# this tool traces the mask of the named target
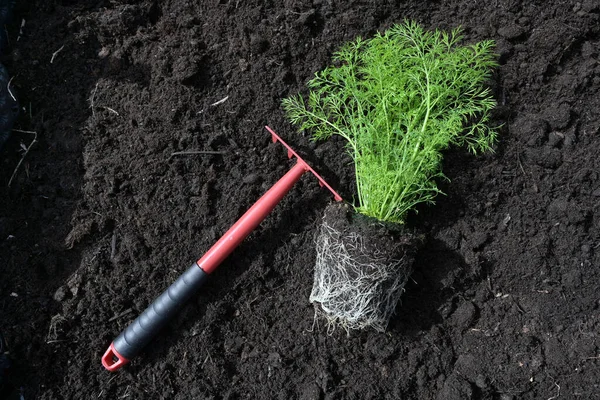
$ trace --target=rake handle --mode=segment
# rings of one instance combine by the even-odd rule
[[[218,266],[266,217],[308,169],[308,165],[299,159],[295,166],[291,169],[250,208],[210,249],[204,256],[195,263],[164,292],[132,323],[114,340],[102,358],[102,364],[108,371],[115,371],[127,363],[143,349],[200,287],[208,277]]]
[[[155,335],[197,291],[209,276],[195,263],[185,272],[165,291],[151,303],[141,315],[137,318],[115,339],[102,359],[103,366],[110,370],[116,370],[135,356],[150,342]]]

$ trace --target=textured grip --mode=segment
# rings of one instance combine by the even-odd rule
[[[132,323],[114,340],[113,345],[114,349],[123,357],[129,360],[139,353],[145,345],[147,345],[158,332],[190,298],[200,287],[209,275],[205,272],[195,263],[183,274],[164,292]]]

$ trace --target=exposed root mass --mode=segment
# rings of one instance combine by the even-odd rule
[[[379,331],[385,330],[412,270],[412,256],[403,255],[393,259],[388,252],[366,244],[369,238],[352,231],[339,230],[331,225],[324,219],[317,235],[316,246],[317,254],[313,287],[309,300],[316,305],[315,309],[318,316],[324,316],[330,327],[341,326],[346,329],[360,329],[371,327]]]

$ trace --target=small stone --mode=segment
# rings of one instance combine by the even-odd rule
[[[498,29],[498,34],[503,37],[509,40],[513,40],[518,38],[523,35],[525,31],[521,26],[514,24],[510,25],[504,26]]]
[[[455,371],[460,375],[466,377],[470,377],[477,376],[480,371],[482,366],[479,358],[472,354],[459,354],[454,365]]]
[[[466,380],[452,374],[444,383],[442,389],[438,394],[436,398],[439,400],[458,400],[469,399],[473,398],[473,389],[470,384]]]
[[[246,59],[242,58],[240,58],[238,62],[240,69],[244,72],[248,70],[250,66],[250,64]]]
[[[467,302],[462,303],[450,317],[450,323],[457,328],[461,330],[465,330],[472,324],[475,319],[476,313],[476,309],[474,305],[469,301],[465,301]]]
[[[76,297],[79,291],[81,283],[82,283],[82,278],[79,274],[75,274],[67,281],[67,285],[70,291],[74,297]]]
[[[180,83],[187,84],[199,73],[200,69],[199,64],[199,60],[193,57],[186,56],[182,56],[175,61],[172,67],[173,69],[173,75]]]
[[[498,224],[498,230],[501,232],[505,230],[508,226],[509,222],[510,222],[511,218],[510,214],[506,214],[502,221]]]
[[[300,15],[295,22],[298,25],[309,25],[314,21],[316,14],[316,10],[314,9],[310,9],[310,10],[301,14]]]
[[[242,179],[242,181],[243,183],[248,184],[254,184],[261,181],[261,177],[256,173],[252,173],[247,175]]]
[[[592,193],[593,196],[596,197],[600,197],[600,188],[596,188],[598,189],[595,189]]]
[[[575,142],[576,141],[575,134],[572,132],[570,132],[565,134],[564,143],[564,147],[567,148],[571,147]]]
[[[598,50],[591,41],[586,41],[582,46],[581,51],[582,59],[586,59],[598,56]]]
[[[276,352],[273,352],[269,354],[267,361],[272,365],[276,364],[280,364],[282,360],[280,354]]]
[[[99,51],[98,56],[100,58],[106,58],[110,53],[110,49],[108,47],[104,47]]]
[[[547,209],[548,215],[552,220],[556,220],[561,219],[563,215],[565,215],[569,206],[569,202],[563,198],[557,198],[551,202]]]
[[[597,0],[583,0],[581,7],[582,10],[579,12],[583,12],[585,16],[585,14],[595,12],[599,10],[600,8],[599,4],[598,4]]]
[[[587,212],[586,212],[579,207],[579,205],[573,202],[570,202],[569,207],[567,213],[567,217],[568,221],[572,224],[576,224],[580,223],[585,222],[587,216]]]
[[[318,385],[314,382],[311,382],[303,388],[302,393],[299,398],[301,400],[320,400],[322,397],[322,392]]]
[[[53,296],[54,300],[55,300],[58,302],[59,302],[63,301],[66,297],[67,293],[65,288],[64,286],[60,286],[56,291]]]
[[[483,389],[487,388],[487,381],[486,377],[480,374],[476,376],[475,384],[478,388]]]

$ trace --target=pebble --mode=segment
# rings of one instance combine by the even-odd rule
[[[308,25],[312,22],[315,15],[316,15],[316,11],[315,9],[311,9],[301,14],[300,15],[295,22],[298,25]]]
[[[261,177],[256,173],[251,173],[247,175],[242,179],[242,181],[243,183],[248,184],[254,184],[261,181]]]
[[[498,29],[497,33],[501,36],[509,40],[517,39],[517,38],[521,36],[525,33],[524,29],[520,26],[515,24],[512,25],[504,26]]]
[[[553,200],[547,208],[547,212],[550,218],[558,220],[566,213],[569,207],[569,204],[567,200],[563,198],[558,198]]]
[[[510,221],[511,221],[511,217],[510,214],[506,214],[502,221],[499,222],[498,227],[497,229],[501,232],[502,232],[507,228]]]
[[[302,393],[299,398],[301,400],[319,400],[323,398],[321,389],[319,387],[315,382],[310,382],[307,386],[303,388]]]
[[[475,318],[476,310],[475,306],[469,301],[465,301],[467,302],[462,303],[451,316],[450,319],[451,324],[457,328],[463,330],[467,329],[473,322]]]
[[[245,72],[246,71],[249,69],[250,65],[250,64],[246,59],[242,58],[240,58],[238,62],[239,66],[240,69]]]
[[[54,300],[55,300],[58,302],[59,302],[63,301],[66,297],[66,290],[64,286],[60,286],[56,291],[53,296]]]
[[[487,381],[486,377],[480,374],[476,376],[475,384],[478,388],[483,389],[487,388]]]
[[[273,352],[271,353],[270,353],[267,359],[268,362],[272,365],[281,363],[282,359],[279,353],[277,352]]]

